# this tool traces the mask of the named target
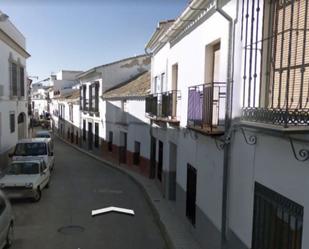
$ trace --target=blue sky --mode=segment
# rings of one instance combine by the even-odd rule
[[[37,76],[41,79],[49,76],[51,72],[55,73],[61,69],[76,70],[86,70],[96,66],[116,60],[144,53],[144,46],[151,36],[160,20],[172,19],[178,17],[189,0],[92,0],[88,1],[76,0],[1,0],[0,9],[11,17],[9,18],[25,36],[27,40],[27,49],[31,56],[26,63],[29,76]]]

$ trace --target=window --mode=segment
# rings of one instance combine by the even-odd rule
[[[93,106],[94,108],[93,103],[93,96],[92,85],[90,85],[88,86],[89,92],[89,111],[92,111]]]
[[[25,87],[24,72],[24,68],[22,67],[20,67],[20,79],[19,77],[20,83],[20,96],[24,97],[25,95]]]
[[[73,106],[71,103],[69,106],[69,117],[71,122],[73,122]]]
[[[38,163],[34,163],[31,162],[27,163],[12,163],[8,169],[7,174],[10,175],[26,175],[39,174],[40,169],[39,168],[40,165]]]
[[[87,108],[86,93],[86,85],[83,85],[82,87],[82,91],[83,105],[83,110],[86,110]]]
[[[113,145],[112,147],[113,143],[113,132],[110,131],[109,134],[108,148],[109,149],[107,150],[111,152],[113,149]]]
[[[263,249],[267,248],[271,249],[275,248],[286,249],[301,249],[303,221],[303,207],[296,203],[258,183],[255,184],[254,205],[253,234],[252,235],[252,249]]]
[[[11,133],[15,132],[15,113],[10,113],[10,131]]]
[[[305,0],[276,0],[272,1],[247,1],[243,9],[242,36],[244,49],[243,54],[243,98],[244,116],[249,118],[252,117],[256,120],[278,124],[299,123],[303,124],[307,121],[302,118],[302,109],[309,109],[309,46],[307,46],[308,40],[308,16],[309,2]],[[269,111],[276,112],[276,115],[269,116]],[[295,113],[290,111],[295,109]]]
[[[161,82],[162,88],[161,86],[162,90],[163,91],[165,91],[163,92],[167,91],[167,83],[165,79],[165,73],[162,73],[161,76]]]
[[[99,84],[97,81],[94,86],[94,104],[93,102],[94,106],[94,111],[97,112],[99,111]]]
[[[159,92],[158,89],[158,77],[155,77],[154,80],[154,93],[158,93]]]
[[[21,143],[17,144],[15,150],[14,155],[17,156],[34,156],[43,155],[47,155],[47,147],[45,143],[40,143],[37,142],[33,143]]]
[[[83,141],[86,141],[86,120],[83,120]]]
[[[95,136],[94,145],[97,149],[99,146],[99,123],[95,123]]]
[[[83,87],[84,86],[80,87],[80,110],[83,110],[84,108],[84,98],[83,91]]]
[[[138,165],[140,164],[140,142],[136,141],[135,140],[134,149],[133,160],[133,164]]]
[[[17,96],[17,64],[15,63],[11,63],[11,89],[12,93],[11,91],[12,96]]]

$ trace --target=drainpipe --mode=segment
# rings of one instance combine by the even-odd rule
[[[237,5],[236,18],[235,20],[220,7],[218,7],[218,0],[216,0],[216,5],[215,10],[229,22],[228,52],[227,81],[226,95],[225,128],[225,144],[224,148],[223,169],[223,175],[222,198],[222,210],[221,233],[221,248],[224,248],[227,241],[228,221],[228,198],[229,170],[230,148],[231,131],[232,117],[232,95],[233,89],[234,67],[234,49],[235,29],[235,25],[237,21],[238,13],[238,0],[237,1]]]
[[[150,120],[149,128],[150,142],[150,151],[149,160],[151,156],[151,152],[152,148],[151,149],[152,143],[151,139],[153,135],[153,130],[152,128],[153,124],[153,120]],[[148,48],[146,46],[144,49],[145,54],[152,59],[152,53],[147,51]],[[153,174],[152,169],[149,170],[151,171],[149,176],[150,178],[154,177],[151,175]],[[152,70],[152,64],[151,62],[150,71]],[[145,100],[145,106],[146,104],[146,98]]]

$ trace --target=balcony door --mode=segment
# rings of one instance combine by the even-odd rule
[[[177,99],[178,81],[178,64],[174,64],[172,67],[172,117],[175,117],[177,114]]]

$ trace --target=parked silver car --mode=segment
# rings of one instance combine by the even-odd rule
[[[4,192],[0,191],[0,248],[6,248],[10,247],[13,241],[14,227],[14,217],[13,215],[11,206],[9,201],[3,193]]]

